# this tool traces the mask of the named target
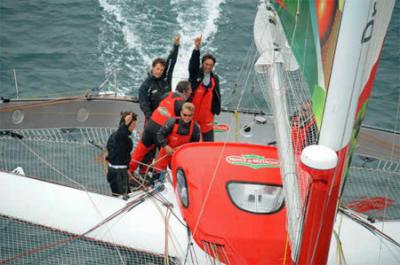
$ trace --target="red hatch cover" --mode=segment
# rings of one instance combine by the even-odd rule
[[[286,263],[290,264],[290,251],[288,246],[286,228],[286,214],[284,203],[278,156],[276,147],[233,143],[197,143],[184,145],[175,153],[172,160],[173,181],[176,193],[181,206],[181,210],[197,244],[211,255],[227,264],[283,264],[286,256]],[[286,248],[288,253],[284,253]]]

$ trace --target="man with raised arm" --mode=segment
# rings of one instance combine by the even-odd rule
[[[170,53],[167,59],[160,58],[156,58],[152,63],[152,67],[147,77],[140,87],[139,90],[139,101],[140,107],[145,116],[144,127],[146,127],[153,112],[158,106],[162,98],[166,93],[171,91],[172,79],[173,72],[177,59],[180,41],[180,36],[175,36],[173,40],[173,48]],[[154,156],[154,152],[149,152],[147,156],[142,160],[146,164],[150,163]],[[147,167],[141,166],[141,172],[144,173],[147,169]]]
[[[214,115],[219,115],[221,108],[221,98],[219,84],[219,77],[212,71],[216,62],[215,57],[210,54],[207,54],[202,57],[200,67],[200,48],[202,37],[200,36],[195,38],[194,43],[194,49],[191,56],[189,64],[189,81],[191,82],[193,90],[192,101],[195,107],[194,120],[199,124],[203,141],[214,141],[214,133],[213,129],[214,123]]]
[[[146,79],[142,84],[139,89],[139,99],[140,107],[143,112],[146,119],[145,122],[145,127],[147,123],[153,112],[158,106],[162,98],[167,92],[171,91],[172,76],[173,72],[177,59],[180,41],[180,37],[175,35],[173,48],[166,60],[162,58],[157,58],[152,62],[152,66],[151,70]]]

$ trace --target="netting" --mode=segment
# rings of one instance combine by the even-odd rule
[[[308,173],[302,170],[300,166],[300,156],[303,149],[307,146],[318,143],[318,129],[312,109],[311,98],[307,84],[304,80],[300,71],[283,71],[279,76],[280,85],[274,87],[274,71],[273,66],[264,66],[263,72],[260,67],[258,77],[261,86],[265,88],[265,96],[271,107],[276,118],[277,142],[280,152],[281,174],[286,185],[294,185],[299,188],[299,194],[285,194],[285,198],[288,208],[293,207],[288,213],[288,230],[292,242],[294,242],[298,232],[296,224],[301,224],[304,205],[311,179]],[[400,210],[399,206],[400,196],[400,166],[398,161],[387,161],[365,157],[361,167],[359,162],[353,160],[353,165],[350,169],[349,176],[346,181],[341,203],[348,207],[373,219],[382,220],[394,220],[400,218]],[[300,198],[300,204],[295,203],[296,198]],[[281,103],[277,103],[276,93]],[[289,191],[296,193],[297,189]]]
[[[298,166],[301,152],[307,145],[317,144],[318,134],[318,129],[312,109],[311,98],[308,87],[302,76],[300,70],[294,71],[286,71],[278,65],[272,66],[264,66],[258,68],[258,79],[260,84],[265,90],[265,97],[270,106],[276,121],[275,126],[280,159],[281,169],[285,190],[285,196],[286,204],[288,208],[288,230],[292,243],[297,242],[296,238],[299,236],[303,215],[304,203],[309,185],[311,181],[309,174],[303,171]]]
[[[303,170],[300,166],[300,156],[303,149],[307,146],[317,144],[319,131],[318,128],[312,107],[311,95],[307,84],[303,78],[300,70],[295,71],[284,71],[284,82],[287,94],[287,102],[289,113],[287,118],[290,125],[290,130],[288,138],[291,142],[293,149],[300,192],[302,203],[305,200],[308,188],[311,182],[311,178],[308,173]]]
[[[71,128],[69,129],[35,129],[4,131],[0,131],[0,170],[9,172],[18,167],[22,168],[26,176],[64,185],[75,188],[94,192],[107,195],[112,195],[106,177],[106,163],[104,159],[104,147],[109,136],[116,128]],[[137,134],[133,134],[134,145],[138,140]]]
[[[84,237],[80,237],[60,231],[36,225],[23,221],[0,215],[0,263],[17,264],[145,264],[149,265],[156,264],[165,264],[166,261],[170,264],[178,264],[178,260],[170,256],[167,261],[164,256],[136,250]]]
[[[363,162],[354,161],[362,164],[350,168],[349,175],[346,180],[341,201],[345,206],[360,213],[367,215],[370,219],[383,220],[395,220],[400,218],[400,161],[388,161],[375,159],[373,160],[367,160]]]
[[[314,35],[308,3],[301,4],[299,2],[284,10],[277,4],[279,15],[269,8],[262,5],[257,15],[265,13],[255,26],[255,38],[259,44],[258,49],[260,56],[255,66],[260,86],[265,90],[264,97],[269,104],[274,117],[281,172],[285,194],[285,201],[287,209],[288,232],[292,250],[292,259],[296,260],[299,235],[302,228],[303,215],[311,179],[308,173],[303,171],[299,160],[303,149],[318,142],[319,130],[315,113],[320,123],[325,103],[325,91],[319,88],[325,87],[322,83],[330,83],[322,78],[330,76],[324,70],[331,71],[331,66],[325,67],[326,62],[331,63],[332,54],[321,54],[319,47],[314,47]],[[371,218],[383,220],[399,218],[398,204],[399,196],[399,187],[398,166],[393,166],[393,162],[378,162],[385,164],[386,171],[379,167],[374,168],[354,167],[349,170],[350,177],[346,180],[342,202],[350,208],[367,215]],[[325,124],[335,124],[328,121],[334,121],[333,117],[325,120]],[[286,26],[283,33],[281,22]],[[341,135],[337,135],[334,139],[340,139]],[[314,103],[311,99],[311,90],[313,95]],[[349,114],[343,112],[345,116]]]

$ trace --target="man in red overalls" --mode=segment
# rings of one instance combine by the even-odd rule
[[[195,106],[191,103],[188,102],[183,104],[182,109],[180,113],[180,117],[170,118],[158,132],[157,135],[157,141],[161,147],[160,151],[156,158],[154,167],[153,180],[155,180],[160,177],[160,173],[164,173],[171,160],[173,154],[177,148],[184,144],[191,142],[196,142],[200,141],[200,129],[197,123],[193,120],[193,116],[195,112]]]
[[[186,81],[182,81],[178,83],[175,92],[171,92],[167,93],[165,97],[161,101],[159,105],[152,114],[147,125],[144,130],[142,136],[131,157],[131,160],[129,164],[129,170],[132,174],[136,170],[139,165],[139,162],[142,161],[146,154],[153,150],[157,143],[156,135],[159,130],[169,118],[179,116],[180,114],[183,103],[189,98],[192,92],[191,86],[190,82]]]
[[[203,141],[214,141],[214,134],[213,130],[214,122],[214,115],[219,115],[221,108],[221,99],[218,76],[212,72],[214,66],[216,62],[215,57],[209,54],[203,55],[201,62],[202,64],[200,68],[200,52],[201,36],[195,38],[194,43],[195,47],[192,53],[189,64],[189,81],[191,82],[193,90],[192,101],[195,107],[194,120],[199,123]]]
[[[294,150],[296,154],[300,154],[303,149],[307,146],[312,144],[316,144],[318,135],[318,128],[316,122],[312,109],[312,104],[311,100],[306,100],[300,105],[300,110],[295,112],[291,119],[292,130],[291,134],[293,145]]]

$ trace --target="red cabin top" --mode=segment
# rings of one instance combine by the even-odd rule
[[[173,182],[178,198],[181,203],[181,210],[197,244],[211,255],[228,264],[291,264],[286,229],[286,212],[284,206],[284,199],[277,151],[276,147],[233,143],[197,143],[184,145],[174,155],[172,160]]]

